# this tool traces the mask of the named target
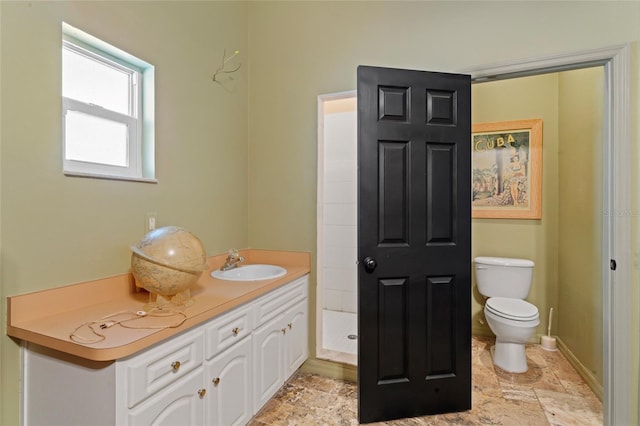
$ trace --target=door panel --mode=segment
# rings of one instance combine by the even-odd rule
[[[426,279],[427,285],[427,297],[425,301],[427,316],[427,332],[426,337],[427,347],[432,349],[427,354],[426,363],[426,373],[427,379],[445,375],[455,374],[455,367],[456,349],[455,345],[456,337],[455,319],[456,315],[455,290],[453,277],[431,277]]]
[[[457,156],[455,144],[439,144],[427,143],[426,167],[427,173],[426,185],[427,189],[427,234],[426,239],[427,245],[432,244],[454,243],[456,208],[456,199],[452,196],[456,183],[456,167],[455,160]]]
[[[381,189],[379,204],[379,228],[380,244],[391,245],[407,245],[409,241],[409,213],[408,208],[409,193],[409,161],[410,155],[408,142],[400,142],[382,141],[379,145],[379,159],[380,181],[379,185]]]
[[[471,404],[471,339],[470,170],[471,166],[470,76],[368,67],[358,67],[358,226],[359,336],[358,365],[359,419],[362,423],[469,409]]]
[[[408,380],[407,359],[408,351],[406,335],[408,327],[407,321],[408,317],[408,279],[385,279],[379,281],[380,305],[378,309],[380,321],[378,340],[378,351],[379,362],[378,383],[389,383]]]

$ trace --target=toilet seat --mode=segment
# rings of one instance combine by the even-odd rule
[[[499,317],[514,321],[530,321],[538,319],[539,315],[538,311],[535,305],[532,304],[520,299],[497,297],[492,297],[487,300],[485,307],[491,313]]]

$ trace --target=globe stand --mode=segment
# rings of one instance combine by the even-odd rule
[[[185,290],[181,291],[174,295],[163,295],[149,291],[149,299],[148,303],[144,305],[143,309],[148,312],[170,312],[181,311],[193,305],[195,301],[191,297],[189,288]]]

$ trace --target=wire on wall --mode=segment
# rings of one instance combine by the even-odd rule
[[[238,63],[235,67],[227,68],[227,63],[239,54],[239,50],[235,50],[231,55],[227,57],[226,53],[226,49],[224,49],[221,64],[218,68],[213,75],[212,80],[217,83],[224,89],[229,92],[232,92],[232,87],[229,86],[229,82],[233,82],[234,78],[233,78],[232,74],[236,72],[241,68],[242,64]]]

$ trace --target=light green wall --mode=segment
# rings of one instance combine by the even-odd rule
[[[598,67],[561,73],[559,81],[559,115],[561,124],[559,128],[559,200],[558,269],[557,334],[586,368],[591,372],[598,383],[603,384],[602,364],[603,360],[602,339],[603,326],[602,313],[602,212],[602,151],[604,88],[604,67]]]
[[[543,333],[547,325],[545,312],[557,303],[558,245],[558,74],[546,74],[538,76],[472,85],[472,123],[479,123],[539,118],[543,120],[542,179],[542,220],[473,219],[472,224],[472,256],[494,256],[524,258],[535,261],[535,266],[532,285],[527,300],[536,305],[541,313],[541,322],[536,334]],[[491,335],[488,325],[479,322],[485,318],[481,315],[484,299],[476,290],[474,276],[474,291],[472,305],[473,319],[472,328],[475,333]]]
[[[1,1],[1,166],[2,297],[129,272],[130,245],[136,243],[144,233],[145,212],[157,212],[159,225],[181,225],[201,238],[209,254],[221,253],[231,247],[248,247],[247,155],[248,125],[248,54],[247,3],[238,2],[17,2]],[[156,184],[64,177],[61,170],[61,24],[63,20],[156,66]],[[13,425],[18,423],[19,381],[18,344],[3,334],[1,350],[2,406],[1,425]],[[235,75],[236,91],[229,93],[210,80],[220,64],[224,47],[228,51],[239,50],[243,68]]]

